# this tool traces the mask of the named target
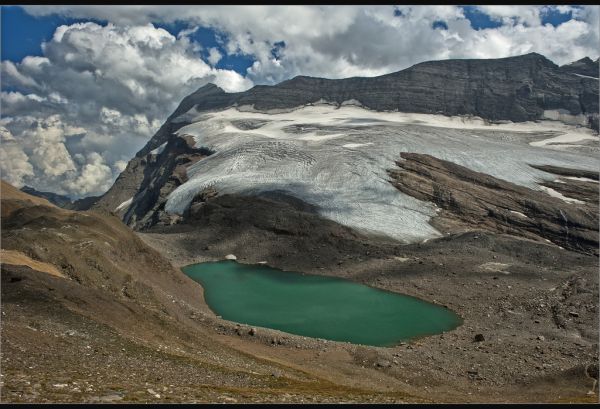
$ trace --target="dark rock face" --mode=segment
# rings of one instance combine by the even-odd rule
[[[575,205],[543,193],[507,182],[425,154],[401,153],[403,160],[395,162],[399,168],[390,170],[391,182],[397,189],[418,199],[434,202],[443,211],[431,221],[435,228],[445,232],[455,232],[465,229],[483,229],[498,233],[510,234],[538,241],[548,240],[562,247],[588,254],[598,255],[598,208],[597,195],[591,195],[584,204]]]
[[[163,143],[168,135],[165,128],[170,121],[195,106],[198,111],[205,111],[237,105],[250,105],[259,110],[287,109],[315,102],[321,99],[340,104],[346,100],[356,99],[367,108],[380,111],[393,110],[408,112],[453,115],[473,115],[492,120],[507,120],[519,122],[543,118],[543,110],[563,110],[573,115],[584,114],[597,121],[598,111],[598,82],[592,79],[579,77],[572,73],[591,72],[587,61],[581,60],[568,66],[559,67],[540,54],[531,53],[523,56],[487,60],[464,59],[424,62],[398,72],[376,77],[358,77],[343,79],[328,79],[299,76],[273,86],[258,85],[247,91],[238,93],[227,93],[213,84],[208,84],[185,98],[158,133],[138,155],[143,155]]]
[[[205,149],[196,149],[192,147],[194,142],[192,138],[185,138],[177,137],[170,140],[162,153],[158,155],[148,154],[148,161],[143,173],[143,179],[132,203],[127,210],[123,218],[126,223],[135,228],[145,228],[160,222],[167,224],[171,223],[171,217],[164,212],[164,206],[168,195],[176,188],[187,181],[186,167],[212,153]]]
[[[598,78],[599,77],[600,59],[593,61],[588,57],[563,66],[561,66],[561,70],[572,73],[582,75]]]
[[[558,175],[570,177],[575,177],[586,178],[594,180],[599,180],[599,173],[597,172],[578,169],[573,169],[555,166],[547,165],[529,165],[535,168],[546,172],[551,173]]]
[[[116,207],[136,194],[144,177],[144,170],[147,164],[146,158],[135,156],[128,164],[125,170],[119,176],[113,185],[90,209],[108,213],[114,212]]]
[[[179,159],[168,151],[177,148],[175,132],[189,123],[185,121],[172,122],[174,119],[194,108],[199,112],[238,106],[251,106],[258,110],[289,109],[323,100],[337,105],[349,100],[357,100],[368,109],[452,115],[475,115],[491,121],[506,120],[517,122],[543,118],[545,110],[558,111],[562,114],[581,115],[587,118],[588,126],[598,129],[598,81],[573,74],[588,71],[589,62],[585,59],[567,66],[559,67],[541,55],[533,53],[522,56],[498,59],[480,60],[468,59],[424,62],[399,72],[371,78],[357,77],[337,80],[299,76],[273,86],[258,85],[245,92],[227,93],[213,84],[208,84],[186,97],[144,148],[139,151],[109,191],[92,208],[110,211],[135,195],[133,208],[119,214],[129,225],[148,226],[160,220],[153,216],[146,217],[145,212],[154,214],[163,203],[155,202],[183,182],[170,179],[175,167],[184,165],[186,158]],[[158,170],[156,162],[151,172],[145,169],[150,152],[167,142],[165,158],[159,160],[161,164],[168,163],[169,169]],[[256,124],[239,124],[244,128]],[[171,184],[162,189],[169,179]]]

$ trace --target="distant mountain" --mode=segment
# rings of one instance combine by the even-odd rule
[[[212,154],[237,149],[230,132],[254,130],[257,135],[268,131],[261,129],[262,123],[245,123],[243,119],[230,122],[229,135],[217,136],[208,144],[208,135],[176,135],[177,131],[186,125],[206,123],[201,114],[235,108],[240,112],[254,112],[273,115],[289,112],[317,103],[328,103],[332,110],[348,104],[364,107],[366,112],[398,112],[470,117],[480,117],[489,123],[534,121],[545,119],[598,130],[598,79],[592,78],[589,58],[561,67],[539,54],[531,53],[526,55],[499,59],[461,59],[424,62],[401,71],[376,77],[356,77],[344,79],[329,79],[300,76],[272,86],[258,85],[244,92],[228,93],[213,84],[206,85],[186,97],[148,143],[136,154],[108,192],[94,204],[93,208],[118,213],[129,226],[141,229],[160,223],[170,223],[174,220],[164,208],[172,191],[187,183],[190,166]],[[234,154],[246,159],[247,166],[257,166],[251,156],[258,156],[266,163],[273,158],[287,159],[289,152],[240,151]],[[285,133],[303,132],[303,117],[290,118],[289,127],[280,130]],[[223,176],[241,166],[233,158],[231,164],[223,168]],[[217,122],[205,132],[216,132],[225,122]],[[299,146],[298,159],[307,153],[305,146]],[[298,149],[295,139],[304,139],[300,136],[290,137],[293,144],[290,148]],[[355,132],[346,124],[340,124],[347,128],[341,132]],[[204,139],[197,146],[194,137]],[[316,126],[327,127],[317,119]],[[392,133],[387,143],[398,135]],[[340,154],[346,155],[343,145]],[[437,147],[423,147],[427,151]],[[190,197],[185,200],[203,200]],[[190,187],[189,194],[197,191]],[[389,149],[398,149],[396,144]]]
[[[71,210],[87,210],[102,196],[91,196],[72,201],[69,197],[51,192],[39,191],[32,187],[25,186],[20,189],[22,191],[33,196],[44,198],[56,206]]]
[[[87,210],[91,208],[102,196],[103,195],[99,195],[97,196],[90,196],[86,197],[76,200],[65,206],[66,209],[73,210]]]
[[[59,207],[63,207],[67,206],[72,203],[71,199],[69,197],[51,192],[39,191],[32,187],[28,186],[23,186],[20,190],[28,194],[39,197],[44,198],[53,204]]]

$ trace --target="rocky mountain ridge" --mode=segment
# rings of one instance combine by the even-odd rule
[[[176,188],[187,181],[187,167],[211,153],[205,146],[195,146],[189,135],[177,135],[178,131],[204,112],[220,111],[232,107],[242,111],[277,113],[320,102],[326,102],[338,107],[348,103],[357,104],[370,111],[393,111],[480,117],[489,122],[511,121],[516,122],[550,119],[597,128],[598,120],[598,81],[588,75],[597,64],[588,58],[560,67],[539,54],[531,53],[523,56],[486,60],[452,60],[424,62],[402,71],[372,78],[350,78],[336,80],[299,76],[273,86],[256,86],[245,92],[227,93],[213,84],[208,84],[186,97],[149,142],[136,155],[108,192],[92,205],[93,209],[113,212],[135,229],[147,228],[157,223],[170,223],[178,221],[178,216],[168,216],[164,211],[165,200]]]
[[[330,79],[299,76],[272,86],[258,85],[244,92],[227,93],[211,82],[185,98],[150,142],[136,156],[142,156],[163,143],[166,137],[182,125],[174,124],[173,120],[194,107],[200,112],[235,106],[250,106],[261,111],[293,108],[323,100],[339,104],[351,100],[359,101],[366,108],[378,111],[396,110],[402,112],[428,113],[450,115],[471,115],[490,120],[507,120],[515,122],[543,119],[545,110],[562,110],[571,115],[585,115],[589,125],[598,128],[598,83],[591,78],[579,77],[573,74],[592,73],[594,64],[589,58],[560,67],[540,54],[531,53],[520,56],[496,59],[458,59],[423,62],[401,71],[375,77],[355,77],[343,79]]]

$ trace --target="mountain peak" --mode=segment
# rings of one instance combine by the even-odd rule
[[[210,82],[197,89],[195,93],[204,92],[218,91],[225,92],[224,90],[215,84],[211,82]]]
[[[539,53],[535,52],[532,52],[525,54],[522,56],[527,56],[539,58],[544,59],[548,59],[545,56]]]
[[[531,52],[520,56],[512,57],[513,58],[520,59],[524,59],[538,61],[548,64],[550,64],[553,66],[557,66],[555,63],[550,60],[545,56],[539,53],[535,52]]]

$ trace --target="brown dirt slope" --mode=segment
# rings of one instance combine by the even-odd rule
[[[334,383],[290,366],[231,347],[219,340],[219,321],[203,302],[202,288],[173,267],[163,256],[142,241],[116,217],[93,212],[77,212],[57,208],[8,188],[2,190],[2,248],[12,254],[18,254],[35,262],[28,264],[8,258],[1,266],[2,328],[2,370],[0,399],[5,402],[237,402],[309,401],[326,402],[349,401],[360,402],[370,400],[384,402],[423,401],[428,399],[410,397],[403,391],[378,392]],[[69,279],[60,278],[41,271],[40,265],[51,266]]]
[[[11,200],[11,202],[6,202],[2,207],[2,217],[9,215],[14,210],[22,206],[26,206],[27,204],[22,202],[27,202],[31,204],[41,205],[51,207],[56,207],[45,199],[27,194],[8,183],[3,180],[0,180],[0,194],[2,199]]]
[[[0,249],[0,260],[2,264],[9,264],[13,265],[26,266],[38,271],[45,272],[51,275],[64,278],[65,277],[62,273],[58,271],[56,267],[50,264],[34,260],[19,251],[10,250],[6,250]]]

